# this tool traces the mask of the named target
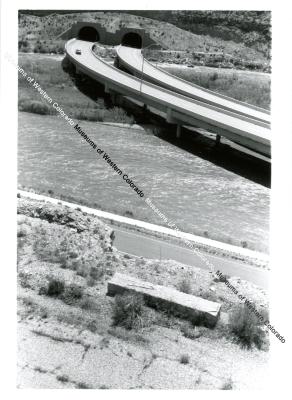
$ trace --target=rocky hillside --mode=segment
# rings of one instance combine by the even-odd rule
[[[201,35],[208,35],[212,37],[244,44],[245,46],[253,48],[262,53],[268,58],[270,57],[271,41],[271,13],[267,11],[197,11],[190,10],[186,11],[181,10],[171,11],[128,11],[128,13],[163,21],[168,22],[182,29]]]
[[[223,12],[219,15],[209,12],[198,13],[192,12],[169,12],[170,14],[159,12],[154,13],[141,11],[138,15],[122,12],[82,12],[65,14],[56,12],[41,16],[29,14],[19,10],[19,50],[24,51],[47,52],[62,52],[63,42],[56,40],[57,36],[69,28],[76,21],[80,20],[98,22],[108,30],[113,31],[125,26],[142,27],[150,34],[152,38],[166,48],[173,50],[181,50],[196,52],[227,54],[229,58],[234,57],[242,60],[264,64],[269,62],[269,15],[263,14],[257,18],[264,23],[256,25],[254,17],[250,23],[251,16],[247,14],[232,14],[226,19]],[[264,33],[259,34],[261,26]]]
[[[151,282],[175,287],[184,292],[196,294],[205,298],[221,302],[224,312],[231,311],[237,305],[234,296],[222,281],[214,279],[208,272],[169,261],[147,260],[119,254],[112,245],[113,231],[95,217],[63,206],[19,198],[18,207],[18,388],[117,388],[121,389],[140,388],[171,389],[226,389],[257,388],[263,385],[268,355],[263,345],[259,350],[251,341],[250,349],[241,347],[233,331],[221,323],[213,330],[177,318],[164,312],[146,307],[142,299],[125,297],[113,298],[106,296],[107,282],[115,272],[121,272]],[[231,282],[260,307],[266,308],[266,297],[264,293],[246,282],[235,279]],[[255,324],[253,332],[257,338],[263,337]]]

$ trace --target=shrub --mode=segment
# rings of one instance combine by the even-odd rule
[[[192,292],[191,284],[190,283],[188,279],[185,278],[181,280],[178,285],[178,290],[182,292],[187,294],[191,294]]]
[[[63,382],[65,383],[69,381],[69,377],[66,375],[58,375],[57,378],[58,381]]]
[[[253,344],[260,350],[265,342],[265,334],[260,325],[258,317],[250,310],[246,304],[243,305],[241,305],[232,311],[229,318],[229,328],[231,332],[235,337],[237,342],[244,347],[251,348]]]
[[[180,328],[183,335],[185,337],[189,339],[196,339],[201,336],[200,332],[197,329],[191,328],[186,324],[185,324]]]
[[[77,260],[74,260],[72,263],[74,271],[75,269],[77,274],[78,275],[84,278],[87,278],[89,274],[90,268],[87,263],[82,262],[82,263]]]
[[[91,298],[87,296],[87,297],[82,298],[80,302],[80,307],[85,310],[95,310],[97,311],[99,309],[97,303]]]
[[[180,356],[180,363],[183,364],[188,364],[190,361],[190,357],[186,354],[184,354]]]
[[[128,116],[125,110],[119,107],[114,106],[112,109],[106,110],[105,115],[104,113],[106,121],[110,121],[120,123],[134,124],[134,120],[132,116]]]
[[[204,290],[199,293],[199,296],[203,298],[204,299],[215,302],[218,302],[218,296],[214,292],[209,289],[208,290]]]
[[[53,112],[50,107],[46,104],[40,101],[32,100],[20,100],[19,103],[19,110],[22,111],[34,113],[44,115],[49,115],[53,113]]]
[[[121,295],[116,295],[113,308],[113,325],[117,326],[121,326],[127,329],[136,329],[142,326],[142,321],[143,309],[144,303],[143,296],[135,294],[125,294]]]
[[[27,230],[21,225],[22,226],[18,226],[17,229],[17,236],[18,238],[22,238],[26,236],[27,234]]]
[[[215,72],[210,76],[210,80],[212,81],[216,81],[214,80],[218,79],[218,74],[219,73]]]
[[[96,282],[95,279],[94,279],[90,277],[88,277],[86,282],[87,284],[87,286],[91,287],[95,286]]]
[[[193,313],[190,321],[192,325],[196,327],[197,326],[208,325],[205,314],[203,312],[196,310]]]
[[[233,388],[233,383],[231,378],[230,378],[225,381],[220,389],[223,390],[232,390]]]
[[[126,210],[124,214],[126,217],[133,217],[134,215],[132,211],[130,211]]]
[[[97,267],[91,267],[90,270],[89,274],[91,279],[97,280],[101,279],[104,275],[105,273],[104,268],[100,265],[95,266]]]
[[[79,286],[74,284],[71,284],[66,287],[65,286],[64,292],[62,296],[62,300],[67,304],[72,305],[70,304],[74,304],[81,299],[83,295],[83,291],[82,287]]]
[[[86,327],[90,332],[95,333],[97,332],[98,326],[96,321],[92,320],[90,320],[86,325]]]
[[[54,297],[60,296],[64,291],[65,287],[65,285],[63,281],[55,279],[53,279],[49,281],[46,294],[49,296]]]
[[[19,282],[21,286],[21,287],[26,288],[31,288],[31,285],[29,281],[30,281],[30,275],[26,273],[21,271],[20,273],[19,271],[18,278]]]
[[[77,387],[80,389],[91,389],[91,386],[87,384],[84,382],[79,382],[78,384],[77,382]]]

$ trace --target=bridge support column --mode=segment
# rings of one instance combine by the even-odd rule
[[[109,90],[110,95],[112,103],[115,104],[117,104],[118,105],[121,100],[121,95],[111,90]]]
[[[181,136],[181,125],[179,124],[177,124],[176,134],[176,138],[179,139]]]
[[[117,96],[116,93],[111,92],[110,95],[112,103],[114,103],[115,104],[117,100]]]
[[[170,123],[172,122],[171,109],[169,108],[167,108],[167,111],[166,120],[169,124]]]
[[[217,134],[216,135],[216,139],[215,144],[218,145],[220,144],[221,139],[221,135]]]

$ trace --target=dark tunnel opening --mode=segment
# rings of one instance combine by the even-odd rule
[[[125,46],[136,48],[142,48],[142,39],[140,35],[136,33],[132,32],[128,32],[130,33],[127,33],[123,36],[121,44]]]
[[[86,41],[94,42],[98,42],[100,39],[98,31],[95,28],[86,26],[79,30],[78,37],[78,39]]]

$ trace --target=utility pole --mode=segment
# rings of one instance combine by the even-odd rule
[[[141,50],[142,58],[142,67],[141,74],[140,89],[140,95],[142,92],[142,88],[143,76],[144,62],[144,58],[143,49]]]
[[[151,44],[147,46],[142,48],[141,50],[142,58],[142,67],[141,72],[140,89],[140,95],[142,92],[142,86],[144,70],[144,58],[145,60],[144,56],[143,51],[149,48],[154,45],[154,46],[158,46],[156,45],[158,44],[152,43]]]

